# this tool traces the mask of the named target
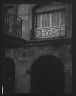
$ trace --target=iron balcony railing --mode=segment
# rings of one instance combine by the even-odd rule
[[[61,37],[65,37],[66,33],[66,26],[64,25],[60,25],[62,26],[57,26],[44,28],[36,28],[35,31],[35,38],[56,38],[59,37],[57,38]]]
[[[22,19],[16,16],[9,14],[5,15],[4,16],[4,34],[13,35],[11,36],[20,37],[22,36]]]

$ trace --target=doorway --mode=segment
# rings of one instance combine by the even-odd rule
[[[59,59],[54,56],[49,55],[45,55],[40,57],[32,64],[31,71],[31,92],[32,94],[47,95],[56,95],[60,94],[63,95],[64,93],[64,67],[62,63]]]
[[[12,58],[8,57],[5,58],[4,71],[4,94],[10,94],[15,92],[15,89],[14,91],[15,87],[15,64]]]

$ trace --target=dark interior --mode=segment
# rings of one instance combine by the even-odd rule
[[[9,94],[14,93],[15,81],[15,64],[12,58],[7,57],[6,59],[5,57],[5,63],[4,67],[5,65],[4,70],[4,92],[5,94]]]
[[[57,58],[53,56],[48,55],[46,56],[42,56],[37,59],[32,65],[31,70],[31,93],[34,94],[38,94],[43,95],[41,94],[46,95],[56,95],[58,94],[63,95],[64,93],[64,67],[61,61]]]

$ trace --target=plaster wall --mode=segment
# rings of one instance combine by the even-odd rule
[[[72,49],[71,46],[72,48],[71,44],[66,44],[68,45],[50,45],[34,46],[26,46],[26,48],[24,48],[10,49],[5,51],[5,55],[6,57],[10,57],[14,60],[15,64],[15,89],[16,93],[30,93],[30,88],[31,84],[30,86],[31,80],[31,67],[35,60],[37,60],[40,56],[47,55],[51,55],[55,56],[59,59],[60,59],[64,66],[65,80],[65,93],[72,93],[72,57],[71,53]]]

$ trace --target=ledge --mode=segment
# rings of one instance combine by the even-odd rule
[[[53,44],[51,45],[62,44],[67,44],[72,43],[72,38],[65,38],[61,39],[57,39],[45,40],[31,40],[27,41],[27,44],[26,42],[25,46],[30,45],[28,46],[39,45],[47,45],[51,44],[49,45]]]
[[[18,48],[22,47],[35,46],[49,45],[56,45],[60,44],[58,45],[63,44],[71,44],[72,42],[72,38],[62,38],[52,39],[48,40],[50,39],[44,40],[29,40],[27,41],[20,38],[9,36],[4,35],[4,47],[7,48]]]
[[[24,46],[27,42],[24,40],[18,37],[16,37],[4,34],[3,40],[4,42],[4,48],[18,48]]]

